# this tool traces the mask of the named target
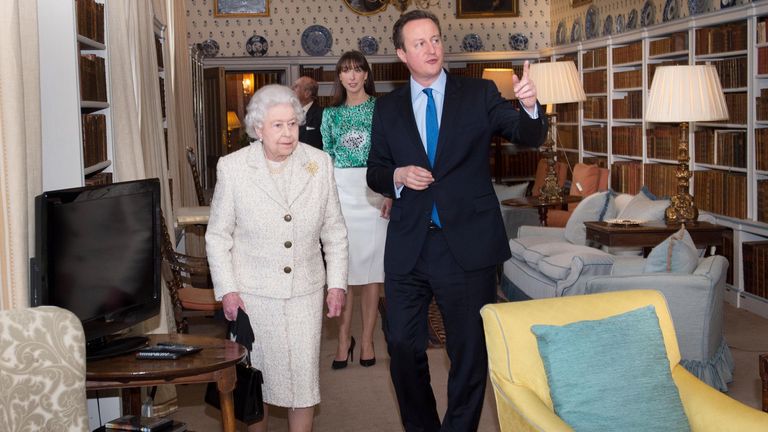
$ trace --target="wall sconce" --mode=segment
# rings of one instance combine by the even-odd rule
[[[243,74],[242,84],[243,92],[246,97],[251,95],[253,92],[253,88],[254,76],[251,72],[250,74]]]

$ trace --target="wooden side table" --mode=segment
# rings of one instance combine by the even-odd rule
[[[149,335],[149,344],[160,342],[173,342],[199,346],[204,349],[196,354],[183,356],[175,360],[137,360],[134,353],[87,362],[86,371],[86,390],[125,388],[129,390],[123,394],[123,404],[129,407],[127,414],[140,415],[141,408],[140,387],[164,384],[184,384],[216,382],[220,394],[222,423],[224,432],[236,432],[236,424],[232,394],[236,380],[235,365],[246,356],[246,349],[238,344],[228,340],[209,337],[178,334]]]
[[[659,244],[672,234],[680,229],[681,224],[667,224],[663,222],[649,222],[643,223],[638,226],[617,226],[602,222],[590,221],[592,222],[584,222],[586,229],[586,239],[599,245],[611,247],[641,247],[647,250]],[[699,247],[717,246],[719,254],[729,256],[726,246],[728,235],[732,236],[732,229],[727,227],[706,222],[696,222],[685,225],[694,243]]]
[[[536,208],[538,211],[540,226],[547,226],[547,217],[548,209],[551,208],[559,207],[563,210],[568,210],[568,203],[575,203],[581,201],[584,197],[572,195],[564,196],[562,200],[553,202],[547,201],[542,201],[537,197],[527,197],[506,199],[501,201],[501,204],[509,207],[518,208]]]

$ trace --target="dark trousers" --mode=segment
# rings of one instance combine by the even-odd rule
[[[402,421],[407,432],[426,431],[447,431],[464,432],[477,430],[484,398],[487,375],[487,356],[481,318],[478,312],[482,306],[495,301],[495,267],[469,272],[463,271],[451,254],[441,230],[430,230],[416,265],[408,275],[385,274],[385,289],[387,312],[387,341],[391,364],[390,371],[397,397]],[[448,383],[448,406],[441,426],[431,385],[428,361],[426,352],[428,340],[428,307],[434,295],[444,320],[446,335],[446,349],[451,362]]]

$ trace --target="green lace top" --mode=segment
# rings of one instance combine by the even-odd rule
[[[324,150],[332,157],[335,167],[340,168],[363,167],[367,166],[367,160],[371,145],[370,137],[373,111],[375,104],[375,97],[371,97],[363,103],[355,106],[342,105],[337,107],[328,107],[324,109],[321,127],[321,132]]]

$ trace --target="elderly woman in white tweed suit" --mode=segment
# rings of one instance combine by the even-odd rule
[[[348,251],[347,233],[339,202],[331,158],[324,152],[298,141],[298,126],[305,120],[302,107],[290,87],[268,85],[256,92],[249,103],[245,120],[247,133],[258,140],[249,146],[220,159],[217,168],[217,179],[206,236],[207,252],[216,298],[221,299],[226,319],[234,320],[240,307],[248,314],[256,337],[251,357],[253,365],[264,373],[264,399],[267,404],[289,408],[288,420],[291,431],[311,431],[314,406],[320,402],[319,385],[319,356],[324,288],[327,283],[328,317],[340,315],[345,299]],[[264,420],[249,426],[249,431],[266,430],[267,415]],[[321,254],[322,242],[326,265]]]

